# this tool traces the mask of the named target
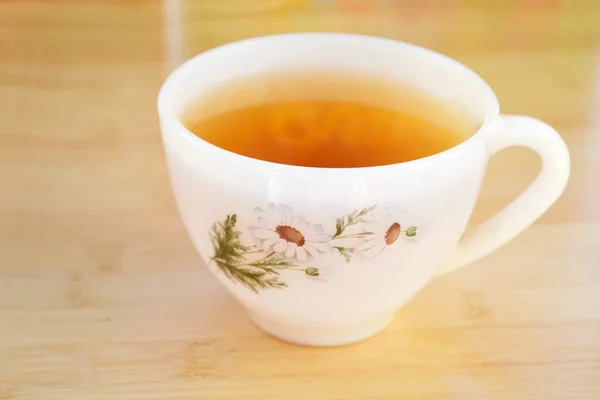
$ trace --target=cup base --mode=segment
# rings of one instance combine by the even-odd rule
[[[369,338],[375,335],[384,329],[394,319],[394,314],[385,314],[362,322],[362,323],[350,326],[299,326],[283,324],[271,318],[268,318],[248,310],[248,315],[252,322],[262,330],[271,335],[284,341],[296,344],[308,346],[327,347],[340,346],[355,343]]]

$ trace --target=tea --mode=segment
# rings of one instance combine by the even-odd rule
[[[299,166],[340,168],[349,167],[364,167],[399,163],[426,157],[449,149],[463,141],[476,131],[477,126],[465,111],[455,109],[453,105],[405,84],[372,75],[339,71],[303,71],[282,72],[248,77],[226,83],[205,94],[187,110],[182,119],[185,126],[198,137],[221,148],[241,155],[272,162]]]

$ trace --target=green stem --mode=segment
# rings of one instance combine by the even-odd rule
[[[252,254],[261,253],[264,251],[261,249],[257,250],[255,250],[246,252],[245,254]]]
[[[259,259],[252,262],[253,263],[245,264],[251,266],[256,266],[254,264],[262,261],[274,255],[275,253],[276,252],[272,251],[265,256]]]
[[[293,266],[295,267],[288,267],[284,269],[289,270],[300,271],[305,272],[306,268],[299,267]]]
[[[350,238],[364,238],[364,236],[372,235],[375,233],[373,232],[362,232],[358,233],[345,235],[341,235],[332,237],[332,240]]]
[[[295,265],[291,266],[281,266],[275,265],[271,266],[255,265],[251,263],[250,264],[246,264],[246,266],[250,266],[252,267],[261,269],[267,272],[274,272],[271,270],[275,269],[282,270],[288,270],[306,272],[307,267],[300,267]]]

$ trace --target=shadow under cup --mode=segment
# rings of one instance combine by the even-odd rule
[[[439,266],[457,245],[475,205],[489,156],[485,145],[499,110],[496,97],[486,83],[464,66],[432,51],[396,41],[357,35],[316,33],[281,35],[251,39],[226,45],[201,54],[183,64],[165,82],[158,99],[158,106],[166,156],[175,197],[186,229],[204,261],[220,282],[247,308],[252,319],[265,330],[288,341],[316,345],[335,345],[353,342],[371,336],[387,325],[396,311],[430,280]],[[339,69],[401,81],[468,112],[477,126],[470,138],[447,151],[406,163],[362,168],[311,168],[272,163],[237,155],[212,145],[189,132],[179,120],[189,106],[216,87],[241,77],[302,68],[311,69]],[[344,221],[362,210],[369,210],[363,222],[418,227],[416,240],[399,242],[399,246],[386,248],[374,259],[361,258],[359,244],[350,263],[332,241],[319,246],[332,251],[314,252],[320,257],[308,257],[310,267],[294,258],[294,267],[275,271],[272,276],[283,286],[250,288],[221,267],[215,241],[215,230],[233,222],[238,236],[248,248],[259,252],[268,247],[258,233],[268,210],[281,210],[282,220],[288,224],[303,221],[322,237],[336,239],[337,221]],[[236,106],[251,104],[260,100],[260,95],[249,94],[246,99],[236,100]],[[317,279],[296,269],[315,268],[323,272]],[[231,106],[224,102],[211,111],[218,114]],[[383,105],[391,100],[377,99]]]

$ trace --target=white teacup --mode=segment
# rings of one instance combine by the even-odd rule
[[[165,150],[174,193],[184,223],[199,253],[221,283],[245,306],[251,319],[262,329],[282,339],[300,344],[330,346],[351,343],[376,334],[390,322],[396,311],[436,275],[459,268],[495,250],[534,222],[562,193],[571,171],[567,147],[556,131],[543,122],[529,117],[500,115],[496,96],[481,78],[461,64],[435,52],[401,42],[359,35],[310,33],[269,36],[229,44],[201,54],[182,64],[165,82],[157,99]],[[360,168],[312,168],[278,164],[241,156],[209,144],[188,131],[179,120],[187,105],[218,85],[246,75],[301,67],[341,68],[380,75],[412,84],[469,111],[481,124],[469,139],[451,149],[432,156],[399,164]],[[461,239],[478,197],[488,160],[493,153],[510,146],[525,146],[537,151],[543,160],[542,171],[528,189],[503,210],[475,229],[473,234]]]

